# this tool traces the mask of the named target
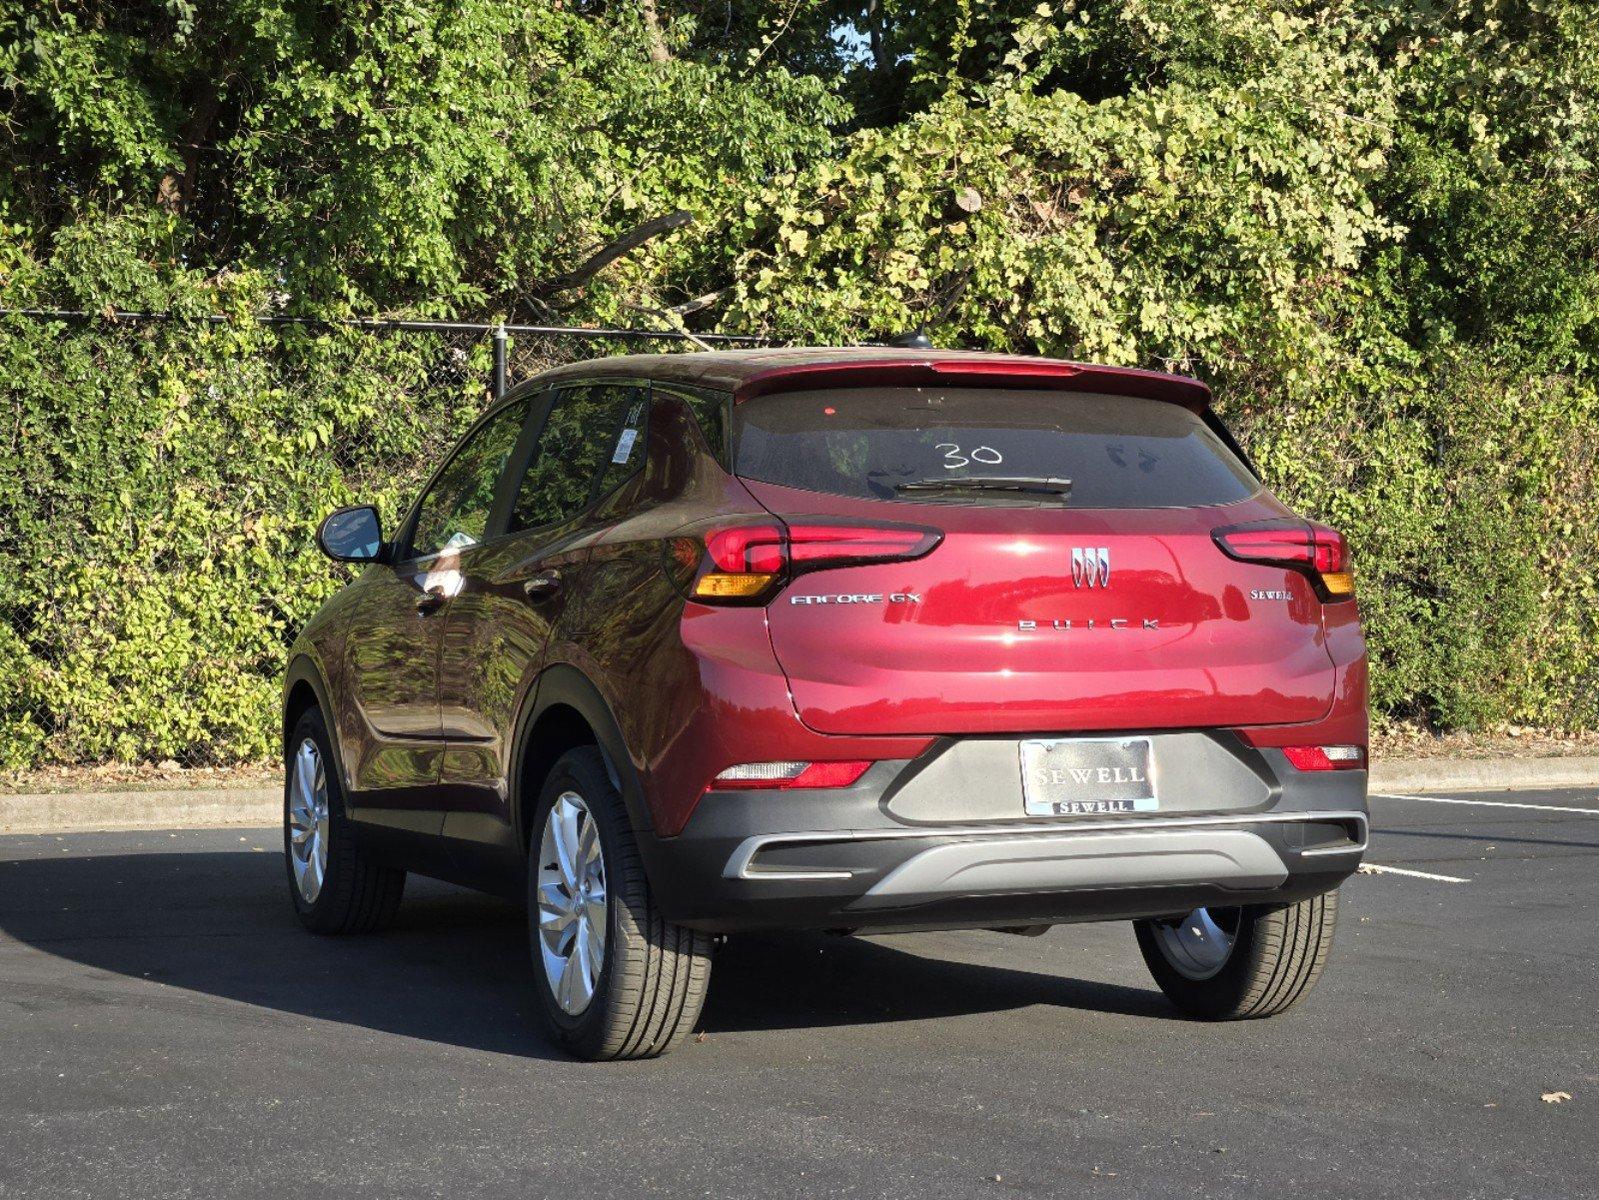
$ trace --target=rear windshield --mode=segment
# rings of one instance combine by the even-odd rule
[[[758,397],[734,407],[735,473],[749,479],[852,497],[989,504],[1060,502],[1035,493],[938,486],[952,479],[1070,480],[1069,505],[1075,508],[1191,507],[1231,503],[1251,496],[1259,487],[1249,471],[1194,413],[1178,405],[1149,399],[1092,393],[958,388],[833,389]],[[930,482],[935,486],[899,491],[902,485]]]

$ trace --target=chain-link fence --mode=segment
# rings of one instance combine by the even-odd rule
[[[0,772],[20,787],[41,770],[142,763],[204,768],[265,761],[273,754],[278,682],[295,631],[349,575],[317,554],[312,540],[319,518],[339,504],[370,500],[392,524],[433,465],[500,390],[560,363],[621,353],[674,351],[753,341],[626,329],[597,330],[430,321],[319,321],[37,310],[0,312],[0,370],[6,380],[0,470],[0,738]]]

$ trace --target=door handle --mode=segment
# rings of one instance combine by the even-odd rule
[[[419,615],[428,615],[438,610],[446,602],[447,596],[442,588],[433,588],[424,592],[416,601],[416,610]]]
[[[550,568],[531,577],[523,583],[524,594],[531,600],[543,600],[553,597],[562,588],[562,578],[558,569]]]

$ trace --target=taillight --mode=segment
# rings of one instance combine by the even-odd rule
[[[1281,566],[1298,571],[1311,579],[1323,601],[1353,598],[1354,580],[1347,542],[1340,533],[1328,527],[1308,522],[1284,520],[1237,525],[1213,531],[1213,539],[1223,552],[1238,561]]]
[[[822,762],[787,761],[748,763],[728,768],[717,775],[708,786],[714,790],[781,789],[806,788],[836,788],[849,786],[857,782],[871,765],[870,761],[853,760]]]
[[[700,571],[690,591],[696,598],[716,600],[752,599],[763,596],[776,584],[785,567],[784,540],[781,528],[775,525],[728,528],[711,532],[704,537],[707,569]]]
[[[713,603],[757,603],[769,598],[783,582],[796,575],[817,569],[916,559],[931,551],[943,537],[940,531],[914,526],[799,521],[740,525],[712,530],[704,535],[702,557],[699,542],[685,538],[672,539],[671,556],[681,564],[691,555],[703,558],[687,590],[693,599]]]
[[[1366,752],[1364,747],[1355,745],[1301,745],[1282,747],[1282,752],[1297,770],[1305,772],[1357,769],[1365,766]]]

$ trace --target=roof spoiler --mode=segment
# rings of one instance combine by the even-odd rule
[[[924,358],[920,359],[890,358],[876,359],[864,358],[776,367],[749,377],[734,393],[735,402],[775,393],[844,387],[929,386],[992,386],[1003,381],[1004,387],[1033,389],[1088,391],[1148,398],[1176,403],[1200,413],[1210,406],[1211,392],[1207,385],[1195,378],[1133,368],[1081,364],[1060,360],[1014,356]]]

